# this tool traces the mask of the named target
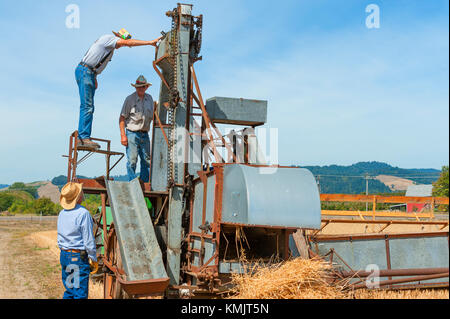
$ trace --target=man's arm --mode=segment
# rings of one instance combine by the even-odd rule
[[[116,49],[125,46],[131,47],[149,45],[156,46],[157,42],[163,37],[159,37],[159,38],[149,41],[140,40],[132,39],[125,40],[123,39],[119,39],[116,43]]]
[[[86,210],[81,218],[81,226],[80,224],[83,241],[84,244],[87,252],[90,259],[96,262],[97,261],[95,240],[93,232],[93,221],[91,216],[87,210]]]
[[[120,131],[121,135],[121,144],[126,147],[127,147],[128,142],[125,130],[125,117],[122,115],[120,115],[119,122]]]

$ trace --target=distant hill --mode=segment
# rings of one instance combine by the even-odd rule
[[[53,178],[51,181],[52,184],[58,187],[59,191],[60,191],[63,186],[67,183],[67,176],[63,175],[59,175],[59,176]],[[78,179],[79,178],[85,179],[90,177],[83,176],[81,175],[77,175]]]
[[[7,194],[14,195],[14,196],[23,200],[26,202],[32,201],[34,198],[31,194],[25,191],[17,190],[6,190],[1,193],[3,194]]]
[[[361,162],[348,166],[335,165],[325,166],[301,166],[310,170],[316,177],[320,184],[321,193],[337,193],[358,194],[365,193],[366,189],[366,180],[362,177],[368,174],[371,178],[368,183],[369,193],[389,193],[393,191],[405,190],[408,184],[430,184],[439,178],[440,170],[432,169],[404,169],[392,166],[388,164],[374,161],[375,162]]]
[[[367,173],[370,178],[368,183],[369,185],[369,194],[400,192],[404,192],[409,185],[418,184],[431,184],[439,178],[440,170],[434,169],[406,169],[394,167],[386,163],[372,161],[374,162],[361,162],[348,166],[335,165],[323,166],[300,166],[310,170],[319,182],[321,193],[332,193],[361,194],[365,193],[366,187],[366,182],[364,177]],[[67,176],[61,175],[51,179],[51,184],[55,185],[59,188],[57,190],[48,182],[38,182],[27,184],[38,186],[39,197],[49,197],[56,201],[60,193],[58,192],[67,181]],[[128,175],[117,175],[111,177],[117,181],[128,181]],[[78,178],[94,178],[79,175]]]
[[[59,189],[67,183],[67,176],[63,175],[58,175],[60,176],[55,177],[51,180],[52,184],[57,186],[60,188]],[[110,176],[116,181],[128,181],[128,175],[117,175],[115,176]],[[80,175],[77,175],[78,178],[83,179],[96,178],[94,177],[88,177]]]

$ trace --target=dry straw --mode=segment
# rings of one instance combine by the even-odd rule
[[[255,265],[245,274],[233,274],[232,278],[234,285],[231,298],[244,299],[325,299],[348,298],[348,294],[345,291],[345,285],[331,283],[332,273],[332,265],[319,259],[305,259],[297,258],[287,261],[269,266]]]

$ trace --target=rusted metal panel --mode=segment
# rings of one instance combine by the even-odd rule
[[[168,278],[164,265],[161,252],[143,195],[140,184],[137,178],[129,182],[105,181],[109,198],[115,229],[117,233],[118,241],[124,269],[127,275],[127,281],[132,281]]]

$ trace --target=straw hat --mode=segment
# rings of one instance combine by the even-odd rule
[[[131,35],[126,29],[123,28],[119,30],[119,32],[112,31],[113,34],[117,37],[124,39],[124,40],[131,39],[132,36]]]
[[[69,210],[74,209],[82,193],[82,184],[73,182],[69,182],[61,189],[60,202],[61,205],[64,209]]]
[[[142,75],[140,75],[136,80],[135,84],[132,83],[130,84],[136,88],[139,87],[144,87],[152,85],[151,83],[147,82],[146,78]]]

